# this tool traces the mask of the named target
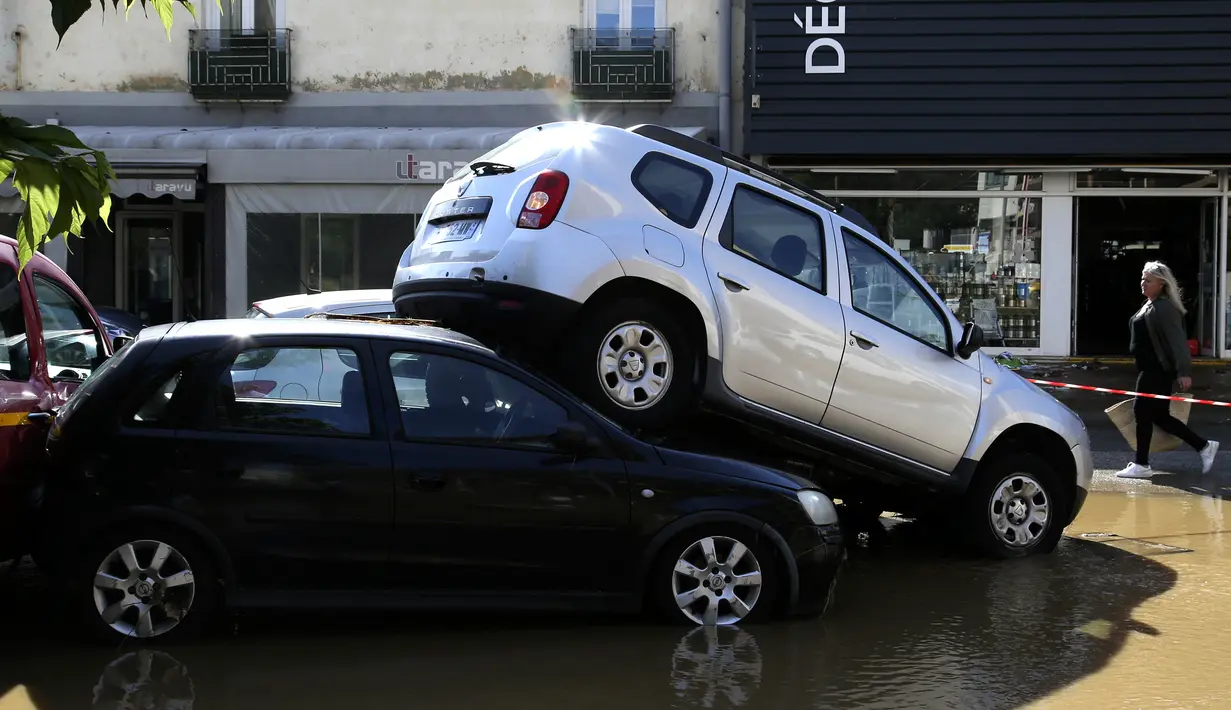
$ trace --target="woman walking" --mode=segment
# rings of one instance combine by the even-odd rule
[[[1142,274],[1141,289],[1146,301],[1130,320],[1130,348],[1138,372],[1136,391],[1149,394],[1170,395],[1177,380],[1181,390],[1188,391],[1191,385],[1191,362],[1183,319],[1186,312],[1181,300],[1181,293],[1171,269],[1159,261],[1145,263]],[[1209,472],[1219,447],[1219,442],[1204,439],[1170,414],[1170,401],[1138,396],[1133,404],[1137,441],[1136,460],[1115,475],[1122,478],[1147,478],[1154,475],[1149,463],[1151,440],[1154,426],[1183,440],[1201,455],[1203,473]]]

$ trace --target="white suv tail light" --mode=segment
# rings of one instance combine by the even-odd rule
[[[544,229],[552,223],[557,215],[569,188],[569,178],[565,173],[554,170],[545,170],[537,176],[518,218],[517,227],[527,229]]]

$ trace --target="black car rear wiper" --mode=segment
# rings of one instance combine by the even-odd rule
[[[472,163],[470,167],[473,174],[477,176],[504,174],[515,172],[518,168],[505,164],[486,161]]]

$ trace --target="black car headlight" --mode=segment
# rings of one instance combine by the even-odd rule
[[[832,525],[839,521],[837,510],[830,498],[820,491],[814,490],[799,490],[797,496],[799,501],[814,524],[819,525]]]

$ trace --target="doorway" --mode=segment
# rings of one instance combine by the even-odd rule
[[[1075,214],[1076,280],[1074,296],[1074,353],[1083,356],[1127,356],[1129,341],[1129,318],[1143,301],[1140,291],[1140,272],[1146,261],[1159,260],[1170,266],[1183,290],[1183,303],[1188,312],[1185,325],[1190,338],[1197,338],[1205,351],[1204,334],[1209,333],[1209,353],[1214,354],[1214,300],[1217,293],[1214,264],[1217,241],[1217,198],[1187,197],[1082,197],[1076,199]]]
[[[1220,198],[1204,198],[1201,203],[1199,294],[1198,304],[1197,335],[1200,356],[1213,357],[1221,350],[1222,344],[1218,342],[1217,332],[1218,322],[1218,283],[1217,279],[1219,259],[1218,249],[1219,239],[1219,219]]]
[[[136,315],[148,326],[176,322],[182,319],[181,278],[182,239],[180,212],[130,212],[118,215],[118,230],[116,268],[116,305]]]

